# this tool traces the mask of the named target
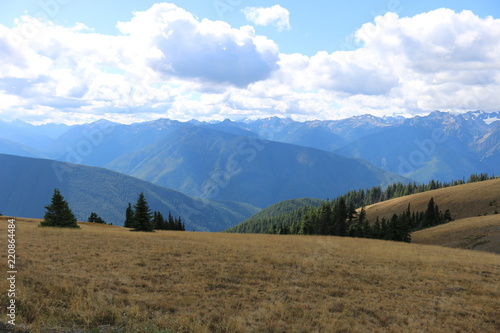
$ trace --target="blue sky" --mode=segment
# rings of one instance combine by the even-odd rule
[[[321,0],[295,1],[203,0],[180,0],[178,1],[168,1],[185,9],[197,17],[228,22],[233,28],[249,24],[242,10],[246,7],[267,7],[278,4],[289,10],[291,27],[289,31],[279,32],[272,26],[256,26],[256,32],[267,36],[278,43],[281,52],[288,53],[298,52],[308,55],[312,55],[319,51],[334,51],[351,49],[350,40],[352,34],[363,24],[371,21],[377,16],[390,11],[395,12],[402,16],[411,16],[444,7],[457,11],[471,10],[477,15],[483,17],[490,15],[500,19],[500,4],[494,0],[471,1],[465,0],[432,1],[428,0],[383,0],[327,1]],[[131,19],[134,11],[144,11],[159,1],[143,0],[107,0],[103,1],[91,0],[84,1],[76,0],[32,0],[30,1],[1,1],[0,24],[12,26],[15,18],[25,14],[35,15],[41,11],[55,14],[51,19],[58,24],[69,26],[81,22],[103,34],[120,34],[115,25],[119,21],[127,21]]]
[[[58,120],[69,123],[85,122],[103,118],[125,122],[140,121],[166,117],[184,120],[191,119],[257,118],[275,115],[300,119],[333,119],[368,113],[377,115],[394,114],[411,115],[429,112],[435,109],[463,112],[473,109],[498,110],[500,77],[496,53],[500,47],[500,5],[495,1],[423,1],[409,0],[343,1],[306,1],[181,0],[160,4],[154,1],[117,1],[38,0],[13,2],[1,1],[0,22],[0,60],[5,65],[0,71],[0,120],[12,120],[18,118],[36,123]],[[32,21],[42,15],[43,21]]]

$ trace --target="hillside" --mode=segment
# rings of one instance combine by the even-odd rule
[[[186,225],[187,230],[214,231],[224,230],[247,218],[259,210],[254,207],[244,203],[203,200],[187,196],[179,192],[152,184],[145,181],[105,169],[65,163],[42,159],[29,158],[0,154],[0,182],[2,190],[0,194],[0,213],[7,215],[42,218],[45,211],[44,207],[50,203],[51,197],[55,188],[60,189],[62,194],[69,203],[78,220],[85,221],[91,212],[95,212],[107,222],[122,226],[125,218],[125,209],[130,201],[133,205],[137,200],[139,193],[143,192],[152,210],[158,210],[166,215],[170,210],[174,216],[181,216]]]
[[[319,206],[324,200],[307,198],[302,198],[300,199],[292,199],[279,202],[261,210],[244,221],[233,227],[226,230],[226,232],[237,233],[266,233],[269,227],[278,223],[276,220],[287,215],[293,214],[293,212],[303,208],[314,206],[315,207]]]
[[[407,182],[405,178],[385,172],[370,165],[367,162],[348,158],[316,149],[235,135],[221,131],[193,126],[194,127],[177,129],[160,140],[142,149],[123,156],[106,165],[107,168],[174,189],[193,196],[245,202],[263,208],[283,200],[306,197],[317,198],[335,197],[353,189],[382,185],[400,181]]]
[[[498,332],[500,328],[498,300],[500,296],[500,256],[489,253],[355,238],[225,234],[178,232],[133,233],[125,229],[82,224],[79,231],[37,227],[38,222],[16,221],[17,268],[16,283],[20,291],[17,296],[17,326],[24,326],[32,332],[48,331],[181,332],[437,332]],[[4,216],[0,221],[0,239],[5,245],[8,225]],[[7,291],[9,280],[1,279],[0,288]],[[6,262],[6,251],[1,251],[0,260]],[[7,298],[2,296],[1,301],[4,308]],[[6,321],[3,313],[0,320]]]
[[[367,217],[370,221],[374,221],[377,216],[381,218],[383,217],[390,218],[394,213],[398,214],[404,211],[410,202],[412,211],[425,211],[430,198],[434,198],[435,203],[438,205],[440,210],[444,211],[450,209],[453,219],[459,219],[473,217],[486,214],[494,214],[495,210],[500,211],[500,179],[494,179],[485,181],[471,183],[434,190],[393,199],[365,207]]]
[[[412,233],[412,242],[420,244],[435,245],[457,248],[471,249],[492,252],[500,254],[500,214],[468,218],[462,219],[428,229],[417,231]]]

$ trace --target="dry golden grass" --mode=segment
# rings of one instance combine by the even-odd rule
[[[462,219],[442,225],[412,233],[412,239],[413,243],[436,245],[451,247],[480,250],[492,252],[500,254],[500,214],[494,215]]]
[[[377,216],[382,217],[390,218],[393,213],[399,214],[406,210],[409,202],[411,204],[411,211],[425,211],[432,196],[442,212],[449,208],[455,220],[487,214],[489,215],[494,214],[495,210],[500,211],[500,179],[496,179],[486,181],[467,184],[425,192],[403,197],[397,198],[365,207],[369,221],[374,221]]]
[[[293,236],[176,232],[134,233],[122,228],[80,224],[82,229],[70,230],[37,227],[37,222],[17,220],[18,282],[18,325],[23,324],[33,332],[59,328],[86,329],[107,328],[125,332],[420,332],[500,332],[500,256],[485,252],[373,240],[315,236]],[[5,278],[0,280],[2,312],[5,308],[7,284]],[[5,244],[7,229],[6,217],[0,220],[0,241]],[[5,264],[6,248],[0,258]]]

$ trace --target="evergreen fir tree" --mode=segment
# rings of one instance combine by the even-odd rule
[[[107,223],[94,212],[91,212],[91,213],[88,218],[88,222],[103,224],[105,224]]]
[[[68,203],[64,199],[59,190],[55,188],[52,198],[51,204],[45,207],[47,210],[45,214],[44,219],[40,224],[40,226],[52,226],[56,227],[79,228],[77,221],[75,216],[69,207]]]
[[[96,222],[95,223],[103,224],[107,224],[106,223],[102,218],[98,216],[96,219]]]
[[[145,198],[144,193],[141,193],[134,208],[135,208],[134,217],[134,231],[144,231],[148,232],[154,230],[154,226],[152,222],[152,215],[148,204]]]
[[[319,217],[319,224],[320,222],[319,229],[319,234],[324,235],[328,234],[329,224],[330,224],[331,216],[330,202],[328,201],[327,201],[320,206]]]
[[[175,230],[175,221],[170,211],[169,210],[168,222],[167,226],[167,230]]]
[[[181,231],[183,230],[183,226],[182,221],[180,217],[179,216],[176,220],[176,226],[175,230]]]
[[[128,203],[128,206],[126,210],[126,218],[124,223],[124,227],[130,228],[134,228],[135,227],[134,212],[130,203]]]
[[[377,239],[382,238],[381,230],[381,226],[378,215],[371,231],[371,238]]]
[[[435,206],[433,197],[431,198],[428,204],[428,207],[425,213],[424,218],[422,222],[422,227],[429,227],[435,225],[437,219]]]
[[[92,211],[87,220],[87,221],[93,223],[95,223],[97,218],[97,214],[93,212]]]
[[[335,222],[333,232],[334,235],[339,236],[346,236],[347,234],[348,227],[346,221],[346,220],[348,216],[348,209],[346,205],[345,199],[341,196],[336,206],[335,212],[334,217],[335,215]]]
[[[153,219],[154,229],[157,230],[166,230],[164,223],[164,219],[161,213],[156,211],[154,213]]]

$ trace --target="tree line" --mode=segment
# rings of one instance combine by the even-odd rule
[[[167,219],[164,218],[161,212],[155,210],[152,214],[143,192],[140,194],[136,203],[133,207],[130,202],[125,212],[126,219],[125,217],[124,227],[131,228],[135,231],[173,230],[185,231],[185,226],[180,216],[174,218],[169,210]]]
[[[170,212],[167,219],[164,219],[162,214],[157,210],[152,213],[143,193],[142,192],[133,208],[129,202],[126,212],[125,227],[131,228],[135,231],[173,230],[185,231],[185,226],[180,216],[174,218]],[[79,228],[76,217],[70,208],[68,203],[61,194],[60,189],[55,189],[51,201],[50,205],[45,206],[46,211],[43,222],[42,220],[39,226],[46,227],[56,227]],[[93,211],[88,218],[88,222],[106,224],[106,222]]]
[[[442,212],[431,197],[426,211],[420,212],[411,211],[409,204],[407,209],[398,215],[394,213],[390,219],[383,218],[380,220],[378,216],[373,224],[368,221],[366,213],[363,207],[358,215],[352,203],[347,204],[344,198],[340,197],[337,201],[326,201],[318,207],[310,207],[302,216],[299,222],[294,222],[290,224],[273,225],[269,228],[268,233],[275,234],[320,235],[328,235],[348,237],[371,238],[407,242],[411,242],[411,232],[452,221],[453,219],[449,210]]]
[[[417,184],[416,182],[405,184],[401,183],[401,182],[388,185],[385,190],[380,186],[376,186],[369,189],[352,190],[342,195],[347,202],[352,203],[357,207],[361,207],[396,198],[400,197],[424,192],[454,186],[470,183],[495,179],[495,176],[490,176],[486,173],[482,173],[478,174],[472,174],[466,182],[465,178],[461,180],[453,180],[449,182],[442,182],[438,180],[432,180],[425,184]]]
[[[381,186],[376,186],[369,189],[363,189],[350,191],[336,198],[331,202],[336,203],[342,198],[351,212],[355,211],[355,207],[362,207],[388,200],[399,197],[457,185],[495,179],[495,176],[490,176],[486,173],[472,174],[468,179],[456,180],[448,182],[444,182],[432,180],[425,184],[408,183],[410,184],[395,183],[388,186],[385,190]],[[288,229],[296,230],[300,224],[302,217],[313,207],[309,206],[305,206],[289,212],[265,217],[261,217],[248,223],[244,222],[228,230],[229,232],[250,233],[275,233],[279,230],[286,230],[282,227],[287,226]]]

